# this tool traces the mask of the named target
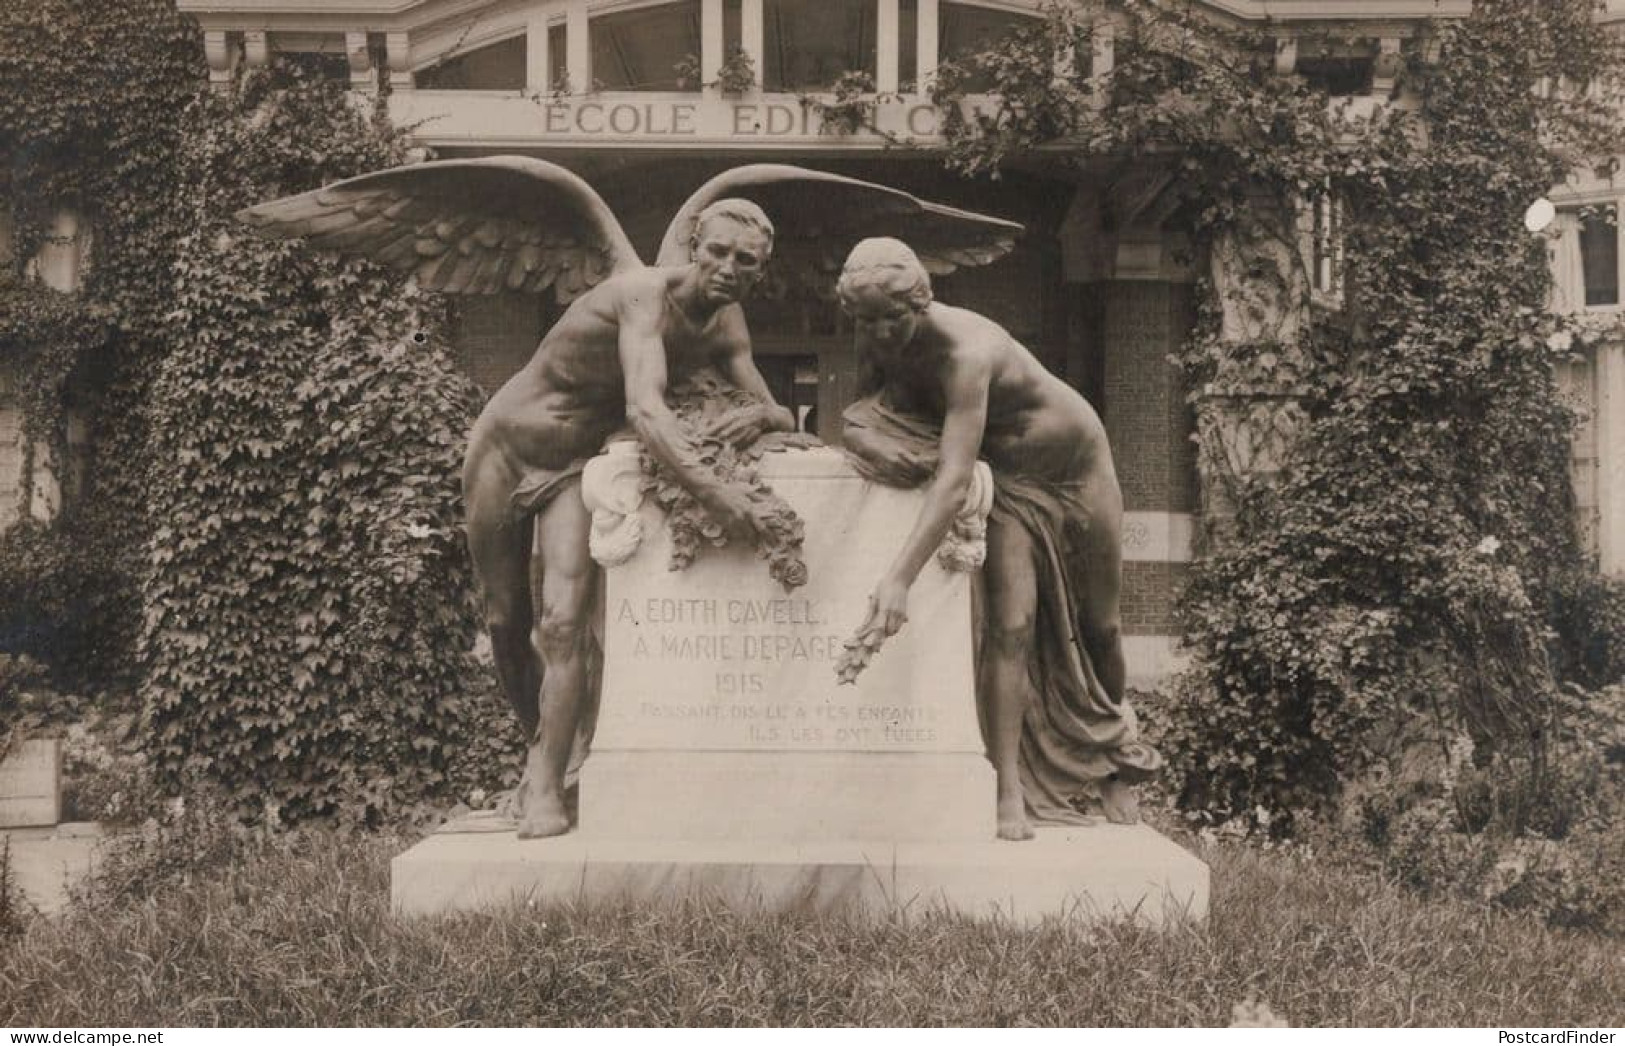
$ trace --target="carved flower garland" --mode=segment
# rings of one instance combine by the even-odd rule
[[[668,389],[668,402],[699,451],[700,462],[724,483],[743,490],[749,498],[757,553],[768,562],[769,575],[788,591],[806,584],[809,574],[803,557],[804,523],[795,511],[762,480],[756,468],[764,452],[811,444],[810,438],[793,434],[771,433],[742,449],[706,435],[721,419],[734,410],[757,406],[757,399],[706,370]],[[642,450],[643,492],[652,496],[664,514],[671,542],[670,569],[681,570],[693,561],[703,546],[724,547],[733,538],[647,449]]]

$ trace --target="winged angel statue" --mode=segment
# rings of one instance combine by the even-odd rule
[[[762,525],[746,491],[720,481],[700,461],[695,441],[667,404],[668,388],[709,367],[755,398],[755,407],[730,412],[708,436],[744,446],[767,432],[793,430],[791,413],[776,404],[754,364],[741,300],[759,283],[771,257],[831,282],[845,253],[862,236],[890,235],[912,244],[927,267],[936,273],[989,262],[1011,250],[1020,225],[924,201],[883,185],[787,165],[745,165],[713,177],[683,203],[665,234],[654,266],[645,266],[606,203],[583,180],[559,166],[532,158],[504,156],[431,162],[377,172],[246,209],[238,217],[264,236],[307,239],[315,247],[363,256],[413,274],[422,289],[449,293],[552,292],[567,308],[524,367],[495,394],[472,427],[463,474],[469,548],[480,584],[497,672],[529,743],[523,780],[508,810],[522,838],[563,834],[572,824],[565,792],[566,771],[583,756],[596,709],[590,624],[597,569],[588,552],[590,518],[579,493],[579,473],[612,433],[629,426],[660,465],[723,527],[747,532]]]

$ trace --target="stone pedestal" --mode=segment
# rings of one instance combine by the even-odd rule
[[[53,739],[21,741],[0,763],[0,828],[55,825],[61,820],[61,741]]]
[[[996,841],[994,779],[976,723],[970,577],[929,562],[910,594],[908,626],[881,649],[855,686],[838,686],[835,667],[843,642],[866,616],[868,595],[907,538],[924,495],[875,486],[858,479],[833,449],[767,455],[761,473],[805,520],[808,584],[789,593],[769,578],[765,563],[749,551],[705,549],[685,571],[670,571],[665,523],[650,504],[640,507],[642,543],[626,561],[605,571],[605,677],[596,737],[580,778],[579,827],[564,838],[521,842],[510,834],[440,834],[397,858],[393,872],[394,903],[405,913],[431,913],[515,899],[665,898],[694,891],[739,906],[933,906],[1027,921],[1076,913],[1134,909],[1154,921],[1173,911],[1206,914],[1206,866],[1147,828],[1108,826],[1044,830],[1029,844]]]
[[[1129,913],[1153,924],[1206,916],[1209,894],[1208,870],[1203,863],[1147,826],[1099,825],[1083,827],[1039,827],[1036,839],[1015,844],[987,838],[974,842],[916,843],[592,840],[584,832],[544,841],[520,841],[512,834],[436,834],[395,860],[391,882],[397,909],[406,914],[433,914],[515,903],[653,903],[687,896],[741,910],[835,910],[855,907],[878,913],[947,911],[1026,924]]]
[[[845,640],[866,617],[868,596],[914,525],[920,494],[872,486],[855,478],[837,451],[821,449],[768,455],[761,465],[769,484],[804,518],[808,584],[788,592],[769,579],[765,563],[747,550],[706,550],[682,572],[668,569],[669,546],[664,522],[653,506],[643,505],[643,543],[631,560],[606,571],[604,693],[592,755],[581,771],[580,831],[584,839],[711,839],[798,842],[850,840],[973,840],[989,837],[994,827],[993,780],[976,719],[970,622],[970,576],[929,563],[911,592],[908,627],[887,643],[855,685],[839,686],[835,667]]]

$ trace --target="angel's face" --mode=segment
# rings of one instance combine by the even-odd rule
[[[853,322],[855,333],[864,346],[883,355],[895,355],[907,347],[918,331],[920,312],[908,299],[872,282],[863,282],[850,287],[841,294],[843,308]]]
[[[699,271],[699,285],[703,295],[715,305],[729,304],[743,299],[761,278],[769,256],[770,244],[765,234],[726,216],[717,216],[706,221],[697,234],[693,250],[693,260]]]

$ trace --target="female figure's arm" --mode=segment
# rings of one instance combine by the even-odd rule
[[[926,490],[926,498],[915,524],[893,564],[871,595],[869,616],[859,630],[860,637],[881,629],[885,637],[895,634],[906,620],[907,594],[922,568],[944,539],[969,490],[986,425],[992,361],[983,353],[958,352],[951,354],[944,377],[946,411],[940,439],[936,472]]]

